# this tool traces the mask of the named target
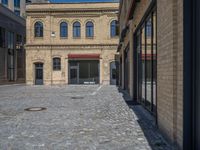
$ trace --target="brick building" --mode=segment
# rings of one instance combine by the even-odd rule
[[[35,84],[46,84],[44,85],[58,84],[116,84],[117,72],[116,52],[118,44],[117,17],[119,3],[114,2],[112,3],[71,3],[59,4],[55,3],[41,4],[33,4],[27,5],[26,11],[27,13],[27,33],[26,56],[26,83],[30,85]]]
[[[120,54],[120,79],[119,77],[120,86],[126,90],[132,98],[144,106],[151,114],[155,116],[155,120],[160,130],[171,143],[178,149],[194,149],[196,150],[200,148],[199,127],[199,95],[197,94],[199,90],[199,75],[197,66],[198,66],[199,54],[196,50],[199,48],[196,40],[199,33],[198,18],[198,10],[199,2],[192,0],[193,1],[179,0],[172,1],[166,0],[159,1],[153,0],[142,0],[138,1],[134,0],[121,0],[120,3],[119,15],[120,39],[118,50]]]

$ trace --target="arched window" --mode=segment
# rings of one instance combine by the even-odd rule
[[[119,34],[118,27],[118,22],[115,20],[113,20],[110,25],[110,31],[111,37],[119,36],[117,35]]]
[[[61,70],[61,59],[57,57],[53,58],[53,70]]]
[[[34,26],[35,33],[35,37],[43,37],[43,23],[41,22],[36,22]]]
[[[60,37],[67,37],[68,35],[68,24],[66,22],[62,22],[61,24],[60,22]]]
[[[73,25],[73,37],[80,37],[81,35],[81,26],[79,22],[75,22]]]
[[[94,35],[94,26],[92,22],[90,21],[86,23],[86,37],[93,37]]]

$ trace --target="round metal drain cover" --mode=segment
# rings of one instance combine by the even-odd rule
[[[71,99],[84,99],[84,97],[71,97]]]
[[[46,110],[48,108],[42,107],[29,107],[31,108],[26,108],[25,111],[39,111]]]

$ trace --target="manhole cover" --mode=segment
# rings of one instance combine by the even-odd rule
[[[71,97],[71,99],[84,99],[84,97]]]
[[[44,107],[32,107],[24,109],[26,111],[40,111],[48,109]]]

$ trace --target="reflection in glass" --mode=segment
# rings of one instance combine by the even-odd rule
[[[140,102],[149,110],[155,114],[156,112],[156,93],[157,67],[157,59],[156,38],[156,12],[152,11],[149,15],[149,17],[145,20],[143,25],[138,30],[136,37],[137,63],[136,62],[137,68],[137,93],[139,101]]]
[[[146,92],[145,87],[145,83],[146,85],[145,80],[145,55],[146,51],[145,42],[146,44],[145,37],[145,27],[142,28],[141,37],[141,56],[140,54],[141,60],[140,58],[141,62],[140,61],[141,65],[142,68],[141,69],[142,85],[142,101],[144,104],[145,100],[146,94],[145,90]]]
[[[156,110],[155,106],[156,108],[156,98],[157,92],[156,88],[157,84],[157,79],[156,81],[157,77],[157,56],[156,41],[156,31],[157,33],[156,28],[157,30],[156,23],[156,12],[154,12],[153,15],[153,107],[154,105],[153,110],[154,114]]]
[[[70,80],[69,78],[71,84],[98,84],[99,82],[99,61],[95,60],[81,60],[79,61],[70,61],[69,63],[70,67],[70,71],[71,75]]]
[[[146,31],[146,58],[145,56],[146,62],[146,69],[145,67],[146,72],[145,77],[146,75],[146,100],[145,104],[149,110],[150,108],[151,110],[151,104],[152,100],[151,102],[152,96],[152,35],[151,37],[152,33],[151,31],[152,25],[151,21],[152,22],[151,18],[149,18],[149,19],[146,23],[145,29]]]

